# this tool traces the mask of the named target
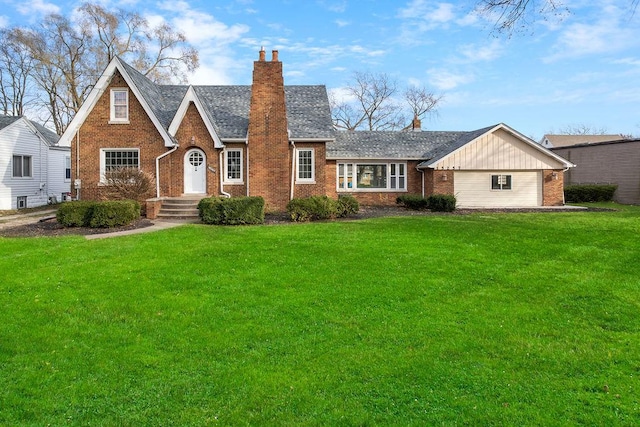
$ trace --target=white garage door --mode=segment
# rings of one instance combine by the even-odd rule
[[[457,199],[457,207],[529,207],[542,205],[542,176],[540,171],[523,171],[519,172],[497,171],[485,171],[479,172],[461,171],[454,174],[454,193]]]

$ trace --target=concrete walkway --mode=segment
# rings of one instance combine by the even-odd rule
[[[167,220],[155,219],[151,226],[127,230],[102,233],[98,234],[85,235],[86,240],[102,239],[136,234],[147,233],[176,227],[190,223],[199,223],[199,220],[186,219],[182,220]]]

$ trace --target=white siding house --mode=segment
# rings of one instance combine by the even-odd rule
[[[66,193],[70,192],[70,148],[57,146],[58,137],[55,133],[38,124],[21,117],[0,116],[0,210],[16,209],[41,206],[53,201],[61,201]]]

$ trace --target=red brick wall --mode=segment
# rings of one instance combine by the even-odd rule
[[[432,190],[425,195],[427,196],[433,194],[441,194],[454,195],[454,171],[450,170],[435,170],[429,169],[428,172],[431,176],[430,180],[431,184],[430,189]]]
[[[543,206],[562,206],[564,203],[564,175],[562,170],[543,170]]]
[[[249,117],[248,146],[250,159],[249,172],[249,191],[251,196],[262,196],[265,200],[265,207],[267,211],[281,211],[285,209],[290,197],[290,187],[291,149],[289,145],[288,131],[285,102],[284,83],[282,72],[282,63],[277,60],[277,52],[273,51],[273,61],[265,61],[262,53],[259,61],[254,62],[253,78]]]
[[[116,72],[108,87],[103,93],[73,139],[71,152],[72,160],[72,179],[82,179],[81,198],[97,200],[103,196],[99,185],[100,175],[100,148],[139,148],[140,156],[140,166],[142,170],[152,175],[155,181],[155,157],[166,151],[163,139],[132,92],[129,92],[129,114],[130,120],[128,124],[110,124],[110,88],[126,88],[127,84],[120,74]],[[78,196],[73,189],[73,197]],[[78,156],[80,165],[78,169]]]
[[[325,195],[327,170],[326,165],[326,152],[325,143],[296,143],[295,148],[299,149],[310,148],[314,149],[314,171],[315,183],[295,183],[295,176],[294,179],[294,198],[301,198],[319,195]]]

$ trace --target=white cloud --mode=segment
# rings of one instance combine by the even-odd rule
[[[413,0],[404,8],[399,10],[398,17],[404,19],[417,19],[435,23],[444,23],[449,22],[455,19],[454,5],[450,3],[440,3],[434,4],[434,2],[426,0]]]
[[[20,14],[25,15],[45,15],[53,13],[60,13],[60,8],[56,5],[52,3],[46,2],[42,0],[32,0],[30,1],[24,1],[20,2],[16,5],[16,9]]]
[[[345,27],[351,24],[350,23],[350,22],[345,20],[338,19],[334,21],[337,26],[343,28],[341,27]]]
[[[504,50],[501,40],[495,39],[488,45],[469,44],[461,46],[459,50],[467,62],[482,62],[491,61],[500,57]]]
[[[559,37],[553,48],[554,53],[545,58],[545,62],[551,62],[563,59],[605,54],[610,54],[622,51],[629,48],[640,46],[640,31],[637,26],[630,22],[626,9],[610,4],[598,5],[597,16],[591,19],[585,14],[581,21],[565,25],[560,33]]]
[[[9,26],[9,20],[6,16],[0,15],[0,28],[4,28]]]
[[[429,76],[429,84],[439,90],[444,91],[451,90],[463,85],[471,83],[476,80],[472,74],[457,74],[444,69],[429,69],[427,73]]]

